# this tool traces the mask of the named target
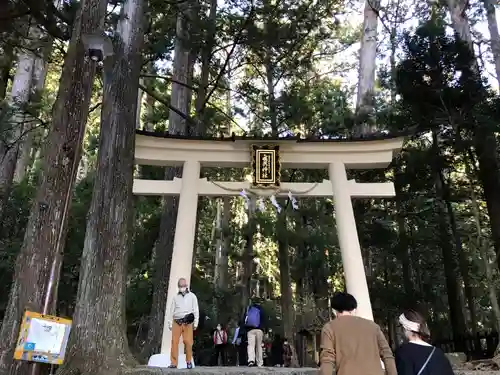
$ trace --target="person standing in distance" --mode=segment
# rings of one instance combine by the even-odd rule
[[[262,367],[263,365],[263,347],[262,349],[265,325],[265,316],[262,308],[256,301],[252,301],[246,310],[244,317],[244,322],[245,330],[247,333],[248,344],[247,348],[248,364],[249,367],[257,366]]]
[[[335,369],[336,375],[383,375],[384,371],[387,375],[398,375],[393,354],[383,333],[378,325],[370,320],[355,316],[357,301],[351,294],[338,292],[331,298],[331,306],[335,313],[336,318],[327,323],[323,328],[321,334],[320,375],[332,375]],[[385,371],[381,364],[381,358],[385,367]]]
[[[187,282],[185,278],[178,279],[178,293],[175,295],[170,308],[168,318],[168,327],[172,332],[171,361],[170,368],[177,368],[178,362],[179,340],[182,335],[185,349],[186,359],[188,369],[192,369],[192,363],[193,353],[192,349],[193,345],[193,332],[198,327],[199,319],[199,309],[197,297],[194,293],[190,292],[187,286]]]

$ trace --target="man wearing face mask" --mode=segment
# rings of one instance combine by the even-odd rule
[[[181,278],[178,282],[178,293],[174,298],[170,307],[168,324],[169,328],[172,332],[171,361],[170,368],[177,368],[178,364],[178,350],[180,337],[182,336],[185,349],[187,366],[188,370],[192,368],[192,363],[193,353],[192,349],[193,343],[193,332],[198,327],[199,317],[199,310],[197,297],[194,293],[190,292],[187,286],[187,282],[185,278]]]

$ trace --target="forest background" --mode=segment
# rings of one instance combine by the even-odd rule
[[[375,317],[395,345],[395,318],[402,308],[418,302],[428,314],[432,333],[437,338],[499,330],[500,192],[498,142],[500,59],[500,40],[494,0],[388,1],[292,0],[183,0],[179,1],[113,0],[58,1],[10,0],[0,5],[0,155],[0,261],[0,369],[22,374],[28,366],[11,360],[23,309],[42,310],[53,259],[62,259],[57,295],[48,306],[48,312],[74,319],[67,364],[58,371],[64,374],[79,371],[91,374],[109,373],[145,360],[160,347],[177,204],[177,198],[132,197],[132,178],[169,179],[181,173],[177,168],[133,167],[134,134],[137,128],[203,137],[238,134],[282,136],[293,134],[341,139],[406,134],[405,147],[387,170],[349,173],[359,181],[394,181],[397,194],[394,199],[355,200],[355,211]],[[262,211],[245,208],[242,198],[211,199],[200,197],[192,285],[207,316],[207,328],[239,317],[251,294],[265,298],[275,330],[294,340],[301,364],[314,363],[315,341],[302,339],[298,332],[316,332],[330,316],[327,298],[345,287],[331,199],[300,199],[297,211],[285,200],[281,214],[270,204]],[[285,170],[282,181],[316,182],[326,178],[326,171]],[[214,168],[201,170],[204,176],[213,179],[243,181],[250,171]],[[112,42],[112,56],[102,41],[92,47],[105,53],[103,64],[88,59],[89,37],[106,34]],[[201,334],[197,344],[200,357],[211,348]]]

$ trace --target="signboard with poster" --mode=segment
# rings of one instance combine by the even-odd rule
[[[16,347],[14,354],[14,359],[19,360],[38,362],[59,365],[63,363],[70,332],[72,323],[72,320],[49,315],[44,315],[30,311],[26,311],[23,317]]]

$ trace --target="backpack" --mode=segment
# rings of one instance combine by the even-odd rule
[[[259,308],[255,306],[250,306],[248,309],[245,323],[247,327],[257,328],[260,326],[261,312]]]

